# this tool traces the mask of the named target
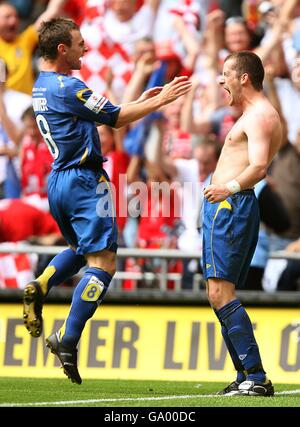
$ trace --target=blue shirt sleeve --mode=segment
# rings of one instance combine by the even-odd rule
[[[99,124],[105,124],[113,127],[117,121],[120,110],[120,107],[112,104],[108,99],[101,95],[94,92],[90,89],[81,81],[75,78],[70,78],[65,88],[64,104],[70,113],[75,114],[86,120],[93,121]]]

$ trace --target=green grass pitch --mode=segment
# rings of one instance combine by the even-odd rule
[[[53,406],[58,407],[116,407],[204,407],[300,407],[300,384],[275,384],[275,396],[266,398],[238,396],[224,397],[215,396],[215,393],[228,384],[223,383],[162,381],[112,380],[84,380],[80,387],[66,379],[2,378],[0,380],[0,407],[16,406],[27,407],[49,407]]]

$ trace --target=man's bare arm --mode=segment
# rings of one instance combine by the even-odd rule
[[[212,184],[205,188],[204,195],[211,203],[221,202],[235,192],[254,187],[258,182],[266,176],[267,169],[272,159],[270,155],[271,142],[275,117],[272,119],[264,117],[259,111],[255,113],[249,114],[245,122],[244,131],[248,140],[248,151],[249,165],[237,176],[230,182],[216,185]]]
[[[235,178],[238,182],[242,190],[243,189],[252,188],[254,185],[266,176],[268,166],[271,160],[270,157],[270,151],[273,129],[273,121],[262,116],[259,112],[251,113],[247,118],[246,117],[244,130],[248,141],[248,151],[249,165],[240,175]]]

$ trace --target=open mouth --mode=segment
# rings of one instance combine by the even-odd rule
[[[231,99],[231,91],[227,88],[223,86],[223,88],[225,91],[225,95],[228,101]]]
[[[222,88],[225,90],[225,97],[226,101],[230,104],[232,101],[232,97],[230,89],[229,89],[225,87]]]

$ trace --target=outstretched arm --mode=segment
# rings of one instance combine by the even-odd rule
[[[188,92],[191,88],[191,84],[186,76],[182,76],[180,77],[176,77],[169,83],[161,87],[152,88],[142,94],[139,99],[133,102],[120,105],[121,109],[116,123],[114,127],[119,128],[135,121],[147,115],[148,114],[157,110],[161,107],[170,103]]]
[[[66,2],[66,0],[50,0],[45,11],[41,14],[35,22],[34,25],[37,31],[39,27],[43,21],[48,21],[54,18],[60,14],[63,7]]]

